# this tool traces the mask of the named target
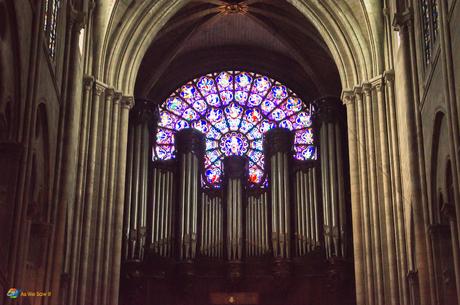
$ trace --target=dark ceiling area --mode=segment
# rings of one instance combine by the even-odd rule
[[[274,0],[247,0],[243,1],[195,0],[183,7],[163,28],[154,39],[141,64],[136,83],[135,93],[137,97],[145,98],[158,102],[163,101],[171,92],[184,83],[196,77],[212,72],[223,70],[245,70],[267,75],[285,84],[307,101],[330,95],[339,95],[341,90],[338,70],[327,47],[318,32],[308,20],[286,1]]]

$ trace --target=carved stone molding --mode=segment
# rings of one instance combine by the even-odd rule
[[[94,84],[94,94],[98,96],[101,96],[104,92],[106,90],[106,86],[102,83],[98,81],[95,81]]]
[[[135,104],[134,97],[128,96],[123,96],[121,100],[121,107],[125,109],[131,109],[133,108]]]

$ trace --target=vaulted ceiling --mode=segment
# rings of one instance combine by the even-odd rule
[[[327,47],[317,31],[308,20],[286,1],[268,0],[223,1],[219,0],[196,0],[190,2],[182,8],[167,22],[156,36],[144,57],[137,77],[135,95],[161,102],[172,91],[183,83],[193,78],[206,73],[226,69],[244,69],[268,75],[284,83],[305,99],[312,100],[324,95],[339,95],[341,90],[338,70]]]

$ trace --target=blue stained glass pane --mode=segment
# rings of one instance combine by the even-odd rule
[[[226,119],[221,121],[214,124],[214,127],[217,129],[223,134],[227,133],[229,130]]]
[[[208,133],[210,129],[210,126],[207,120],[201,119],[202,120],[198,120],[192,123],[192,127],[200,131],[204,134],[206,134]]]
[[[307,128],[309,129],[301,130],[297,131],[295,135],[295,144],[313,144],[313,131],[311,128]]]
[[[251,142],[250,147],[253,149],[257,149],[262,151],[263,149],[263,140],[261,139],[256,139],[252,141]]]
[[[275,99],[283,99],[287,97],[287,89],[285,86],[281,85],[275,85],[277,86],[273,86],[271,90],[271,96]]]
[[[233,89],[232,87],[233,81],[233,77],[230,73],[226,72],[223,72],[219,74],[216,79],[219,91],[220,90]]]
[[[221,150],[224,154],[228,156],[233,155],[243,155],[247,152],[249,145],[249,144],[245,136],[239,133],[233,132],[224,135],[220,141],[219,145]]]
[[[218,142],[215,140],[210,139],[206,139],[206,150],[210,150],[213,149],[218,148]]]
[[[253,140],[259,138],[261,138],[263,135],[264,134],[260,132],[259,128],[254,128],[250,130],[247,134],[247,136],[249,140]]]
[[[162,160],[167,160],[172,158],[173,157],[174,147],[171,145],[158,145],[160,146],[156,146],[155,150],[156,158]]]
[[[207,135],[208,138],[217,139],[218,141],[222,135],[219,131],[219,130],[213,127],[211,127],[208,132]]]
[[[177,131],[187,128],[191,127],[190,126],[188,122],[184,120],[182,120],[178,121],[175,125],[175,128]]]
[[[262,103],[263,99],[260,95],[256,94],[251,94],[251,95],[248,100],[248,103],[247,103],[249,107],[256,107],[260,105]]]
[[[229,104],[233,99],[233,93],[230,91],[224,91],[219,95],[221,95],[221,99],[222,103],[224,106]]]
[[[246,110],[245,115],[245,120],[254,125],[258,123],[263,117],[261,112],[258,108],[254,108],[252,109]]]
[[[244,116],[241,122],[239,129],[241,132],[245,134],[246,133],[251,129],[252,129],[254,125],[253,125],[247,121],[246,116]]]
[[[159,128],[156,135],[156,143],[159,144],[174,144],[174,135],[172,131]]]
[[[263,120],[259,126],[258,127],[260,133],[263,134],[264,134],[269,130],[276,127],[276,125],[275,123],[268,120]]]
[[[284,119],[286,116],[285,112],[279,108],[278,108],[274,110],[269,114],[269,118],[276,121],[280,121]]]
[[[172,98],[168,98],[165,103],[166,109],[170,111],[175,114],[180,115],[182,112],[187,106],[180,98],[176,97],[170,97]]]
[[[265,96],[271,86],[271,81],[268,77],[264,76],[260,77],[258,77],[258,78],[254,80],[254,82],[252,90],[253,93],[257,93],[260,95]]]
[[[302,100],[296,97],[291,97],[286,100],[286,110],[291,110],[289,111],[297,112],[301,110],[302,108]]]
[[[239,118],[243,112],[243,108],[237,104],[236,103],[232,103],[232,104],[225,108],[225,112],[228,118],[234,118],[232,119]]]
[[[206,101],[210,106],[217,107],[221,106],[221,103],[219,95],[215,94],[211,94],[206,97]]]
[[[185,110],[182,115],[183,118],[189,121],[198,119],[199,116],[195,110],[191,108],[189,108]]]
[[[249,91],[252,81],[252,78],[250,74],[245,72],[242,72],[235,77],[235,86],[237,90]]]
[[[262,181],[263,175],[263,171],[259,168],[255,166],[249,168],[249,181],[252,183],[256,184],[260,184]]]
[[[208,158],[210,163],[212,163],[216,161],[221,155],[220,151],[218,150],[211,150],[213,151],[209,151],[206,153],[206,157]]]
[[[175,124],[179,119],[178,117],[169,113],[165,111],[160,111],[159,118],[159,122],[158,126],[161,127],[170,128],[168,129],[173,129],[175,128]]]
[[[206,115],[207,121],[208,119],[211,124],[214,124],[223,120],[224,119],[224,115],[222,109],[214,108],[210,108],[212,109],[209,109]]]
[[[180,92],[181,97],[185,99],[186,100],[190,100],[194,99],[197,92],[196,88],[192,84],[188,84],[183,86],[182,85]]]
[[[209,184],[217,184],[221,182],[221,180],[222,172],[220,168],[212,166],[206,169],[205,172],[206,179]]]
[[[291,130],[293,130],[293,125],[291,121],[287,120],[283,120],[283,121],[279,123],[279,127],[284,128]]]
[[[204,100],[200,99],[193,101],[193,106],[195,110],[196,110],[200,113],[204,113],[205,112],[207,108],[207,104]]]
[[[215,86],[214,81],[212,78],[208,77],[202,77],[198,80],[197,85],[197,86],[203,96],[206,96],[211,93],[216,93],[216,89]]]
[[[266,115],[274,109],[276,105],[275,104],[272,100],[266,100],[262,102],[261,107],[262,110],[265,115]]]
[[[310,127],[312,124],[311,116],[307,113],[305,112],[301,112],[296,116],[292,116],[290,119],[293,124],[293,127],[296,129],[300,129],[308,127]]]
[[[248,98],[248,93],[247,93],[243,91],[236,91],[234,96],[236,103],[237,101],[240,105],[244,105],[246,102]]]
[[[247,155],[251,160],[253,163],[257,163],[262,160],[263,156],[262,152],[261,151],[251,150],[253,149],[249,150]]]
[[[311,145],[309,146],[305,146],[295,145],[295,158],[299,160],[316,160],[316,147]]]

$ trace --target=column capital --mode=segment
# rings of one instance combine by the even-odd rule
[[[98,96],[102,95],[106,89],[106,86],[102,83],[98,81],[94,81],[94,94]]]
[[[176,133],[175,139],[175,143],[177,151],[180,154],[191,152],[197,154],[201,158],[205,151],[205,138],[204,134],[199,131],[195,129],[190,128],[186,128],[181,130]]]
[[[455,221],[456,219],[456,214],[455,207],[453,204],[444,202],[441,207],[441,213],[446,216],[449,220],[451,220]]]
[[[135,103],[134,98],[135,97],[129,96],[122,96],[121,101],[121,107],[129,110],[133,108]]]
[[[94,81],[94,77],[87,75],[86,74],[83,78],[83,85],[86,91],[88,91],[92,88]]]
[[[234,155],[235,156],[228,156],[224,158],[224,172],[225,178],[240,178],[244,179],[247,175],[248,171],[248,161],[247,157]]]
[[[113,101],[115,105],[119,105],[122,99],[122,93],[120,92],[114,91]]]
[[[69,21],[71,23],[73,31],[79,33],[85,26],[86,20],[86,16],[84,12],[76,9],[72,3],[68,3],[70,4],[70,8]]]
[[[268,131],[265,135],[263,142],[265,151],[268,157],[269,157],[278,152],[284,152],[288,153],[292,152],[293,148],[294,140],[294,133],[288,129],[284,128],[275,128]]]
[[[358,86],[357,85],[354,89],[354,91],[356,102],[362,102],[362,95],[363,91],[362,87]]]
[[[393,70],[389,70],[384,72],[384,79],[385,83],[389,86],[392,86],[394,82],[395,76],[394,77],[394,72]]]
[[[115,90],[112,88],[107,88],[105,91],[105,95],[106,101],[112,101],[113,97],[114,99],[115,94]]]
[[[367,82],[362,84],[362,91],[366,97],[369,97],[371,95],[372,89],[372,84],[369,82]]]
[[[395,13],[393,19],[392,25],[395,31],[400,31],[407,30],[408,25],[413,21],[413,12],[412,8],[405,8],[405,10],[404,11]]]
[[[354,91],[350,90],[347,90],[342,92],[342,102],[343,104],[349,106],[347,105],[353,104],[355,100],[355,96]]]

